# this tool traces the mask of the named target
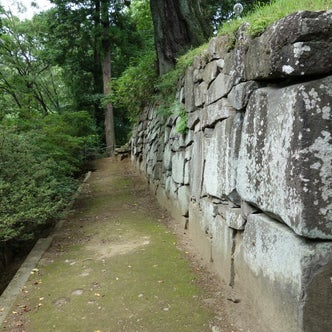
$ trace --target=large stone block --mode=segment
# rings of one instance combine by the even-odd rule
[[[206,231],[208,228],[208,221],[202,211],[200,205],[196,202],[191,201],[189,204],[189,226],[188,224],[189,235],[193,242],[194,247],[199,248],[199,255],[205,262],[210,263],[212,259],[211,254],[211,237]]]
[[[211,104],[224,97],[228,94],[232,87],[232,80],[231,76],[220,73],[217,77],[211,84],[208,90],[207,100],[207,104]]]
[[[251,298],[252,306],[256,312],[258,319],[265,323],[266,327],[263,331],[278,332],[284,331],[293,332],[319,332],[332,330],[332,288],[331,284],[332,266],[332,242],[311,242],[297,236],[286,226],[262,214],[249,215],[244,235],[243,241],[235,258],[235,286],[243,290]]]
[[[234,86],[228,95],[227,98],[232,107],[233,107],[237,110],[241,110],[245,108],[253,91],[254,91],[260,87],[259,83],[258,83],[254,81],[250,81],[248,82],[244,82]]]
[[[201,126],[202,128],[209,127],[213,127],[217,122],[225,119],[235,115],[235,110],[230,104],[226,98],[222,98],[216,102],[207,106],[205,110],[202,113],[201,122]]]
[[[221,279],[228,285],[232,283],[232,262],[233,240],[234,242],[233,234],[233,230],[227,226],[226,222],[221,216],[217,216],[211,220],[210,224],[211,244],[211,261],[213,262],[214,268],[218,274]]]
[[[166,144],[164,151],[163,158],[163,166],[166,171],[170,171],[172,168],[172,153],[171,148],[169,144]]]
[[[186,185],[182,185],[184,186],[179,187],[177,193],[178,198],[176,202],[178,206],[178,208],[182,216],[188,216],[189,212],[189,206],[190,198],[189,187]]]
[[[247,201],[289,225],[298,234],[309,238],[332,239],[332,136],[331,106],[332,96],[332,76],[323,79],[295,85],[283,89],[267,88],[256,90],[249,101],[245,117],[238,165],[237,188],[243,200]]]
[[[205,82],[205,84],[209,85],[217,76],[218,75],[218,71],[217,60],[215,60],[210,62],[209,62],[206,66],[204,70],[204,74],[203,78]]]
[[[194,111],[195,100],[194,95],[194,84],[193,75],[194,69],[192,66],[187,69],[185,76],[184,92],[185,106],[187,112],[191,112]]]
[[[201,196],[202,181],[203,173],[203,166],[204,162],[203,155],[203,137],[204,137],[202,132],[199,132],[194,135],[194,142],[192,147],[192,151],[191,162],[192,167],[189,168],[189,175],[190,191],[191,199],[198,201]]]
[[[232,37],[228,35],[220,35],[222,36],[215,37],[210,40],[208,47],[208,53],[210,60],[217,59],[223,59],[227,53],[230,45],[232,42]]]
[[[195,127],[200,121],[201,113],[201,109],[199,109],[194,112],[192,112],[188,114],[188,118],[187,125],[190,130],[193,130]]]
[[[301,11],[284,18],[271,25],[262,35],[251,42],[245,60],[245,75],[248,80],[266,79],[310,75],[327,74],[331,72],[332,68],[332,52],[330,52],[332,44],[332,12],[315,12]]]
[[[173,181],[179,184],[183,184],[184,183],[185,169],[186,160],[185,157],[185,152],[177,152],[172,155],[172,175]]]
[[[225,61],[223,71],[226,75],[230,76],[231,78],[232,85],[235,85],[246,80],[245,75],[245,58],[251,39],[248,32],[249,24],[244,22],[239,28],[236,34],[236,41],[234,47],[234,49],[227,53],[224,59]]]
[[[193,141],[193,136],[192,138],[193,133],[190,131],[184,134],[183,133],[179,133],[175,124],[172,129],[170,133],[170,137],[169,142],[170,142],[172,151],[181,151],[191,145]]]
[[[226,198],[239,203],[239,198],[236,193],[236,178],[238,155],[242,125],[242,113],[238,113],[225,120],[216,124],[210,139],[208,139],[204,145],[205,164],[203,178],[203,195],[205,194],[222,199]]]
[[[195,85],[195,97],[194,95],[195,101],[195,107],[200,107],[205,104],[207,88],[207,83],[203,82],[202,82],[199,84]]]

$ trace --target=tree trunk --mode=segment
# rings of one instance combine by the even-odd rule
[[[110,26],[109,15],[108,9],[109,10],[108,0],[101,0],[101,13],[102,35],[102,39],[101,43],[102,49],[102,60],[103,82],[103,90],[105,97],[110,93],[111,71],[111,62],[110,41],[109,30]],[[113,106],[109,101],[105,107],[105,132],[106,148],[107,154],[111,156],[114,152],[115,146],[116,146],[115,139],[113,108]]]
[[[197,46],[205,42],[211,31],[209,23],[204,21],[200,6],[200,0],[150,0],[150,4],[154,27],[154,31],[155,45],[158,57],[158,64],[159,74],[162,75],[174,67],[177,57],[184,53],[192,46]]]
[[[113,106],[109,101],[105,106],[105,120],[104,124],[105,126],[105,130],[106,148],[107,154],[111,156],[114,152],[115,146],[116,146],[115,139],[114,125]],[[111,78],[111,61],[110,52],[107,52],[104,56],[102,65],[103,71],[104,96],[107,96],[110,92],[110,87],[109,89]]]

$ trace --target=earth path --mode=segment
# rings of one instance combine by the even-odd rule
[[[152,332],[226,332],[237,331],[233,325],[228,323],[219,300],[223,295],[214,278],[195,261],[185,240],[175,234],[174,228],[170,227],[170,218],[160,208],[150,193],[144,180],[133,169],[129,162],[109,158],[98,160],[94,163],[95,170],[84,185],[72,211],[54,235],[53,243],[43,256],[19,295],[8,316],[1,327],[1,331],[22,332],[98,332],[132,332],[137,331]]]

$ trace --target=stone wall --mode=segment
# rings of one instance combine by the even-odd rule
[[[186,134],[177,133],[177,124],[181,119],[175,115],[163,120],[153,105],[143,112],[132,135],[132,160],[145,175],[159,200],[188,231],[203,258],[214,266],[221,279],[253,304],[253,311],[265,331],[294,331],[332,331],[332,110],[332,11],[326,12],[298,12],[271,25],[262,35],[253,39],[246,33],[248,26],[244,25],[239,29],[234,47],[229,51],[227,37],[212,38],[205,54],[195,60],[180,83],[177,96],[179,103],[184,106],[188,116]]]

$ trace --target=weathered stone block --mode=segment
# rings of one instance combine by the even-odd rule
[[[235,286],[243,289],[252,300],[252,308],[255,308],[257,314],[266,324],[267,330],[273,332],[287,331],[292,332],[304,331],[311,332],[332,331],[332,289],[331,285],[332,265],[332,242],[309,242],[297,236],[287,227],[263,214],[249,215],[244,235],[243,241],[235,260],[235,271],[236,275]]]
[[[218,70],[217,61],[215,60],[216,61],[212,61],[207,64],[204,70],[204,75],[203,77],[205,84],[209,85],[217,76],[218,74]]]
[[[210,223],[211,243],[211,259],[214,265],[215,270],[223,281],[227,284],[231,284],[233,276],[232,275],[232,260],[233,238],[233,230],[228,227],[224,219],[220,216],[216,216]]]
[[[199,204],[195,202],[191,201],[189,205],[189,226],[188,224],[189,235],[192,240],[195,247],[199,248],[199,254],[202,259],[206,262],[211,262],[212,259],[211,254],[211,240],[210,235],[206,233],[206,229],[208,229],[208,221],[202,212]]]
[[[193,143],[193,135],[192,131],[188,131],[188,132],[184,134],[177,132],[176,126],[175,125],[170,135],[170,138],[172,142],[172,150],[174,151],[178,151],[183,150]]]
[[[189,187],[186,185],[182,185],[184,186],[179,187],[177,193],[178,197],[177,201],[178,207],[182,216],[188,216],[189,210],[189,206],[190,198]]]
[[[194,98],[194,86],[193,73],[194,69],[191,65],[186,71],[185,78],[184,90],[185,106],[187,112],[191,112],[194,111],[194,107],[195,103]]]
[[[197,110],[194,112],[192,112],[188,114],[188,118],[187,125],[190,130],[193,130],[196,125],[200,122],[201,110]]]
[[[160,180],[162,177],[163,167],[162,169],[162,164],[161,162],[157,162],[154,166],[153,171],[153,179],[156,180]]]
[[[229,227],[236,230],[244,230],[246,221],[243,217],[241,212],[241,208],[236,208],[232,207],[223,204],[219,206],[218,211],[225,221],[228,227]]]
[[[195,85],[195,107],[200,107],[205,104],[206,99],[207,87],[207,83],[203,82],[202,83]]]
[[[184,172],[183,183],[185,185],[189,185],[190,183],[190,175],[191,157],[191,153],[188,151],[186,151],[185,158]]]
[[[241,110],[245,108],[253,91],[254,91],[260,87],[259,83],[252,81],[247,82],[241,83],[233,87],[229,94],[228,94],[227,98],[232,107],[233,107],[237,110]]]
[[[185,159],[185,153],[183,152],[177,152],[172,155],[172,180],[179,184],[183,184],[184,183],[185,165],[186,160]]]
[[[201,198],[199,205],[203,215],[206,221],[204,225],[205,225],[204,232],[212,237],[213,233],[212,235],[210,227],[211,223],[211,220],[217,216],[218,210],[218,205],[213,202],[210,198]]]
[[[202,181],[203,173],[203,167],[204,161],[202,153],[203,153],[203,132],[199,132],[194,135],[194,141],[192,149],[191,163],[192,167],[189,168],[189,180],[191,192],[191,198],[196,201],[200,200],[201,194]]]
[[[168,143],[165,147],[164,151],[163,160],[163,166],[165,169],[166,170],[171,170],[172,168],[172,153],[171,148],[169,144]]]
[[[249,24],[244,22],[239,28],[236,35],[236,40],[235,45],[233,50],[227,53],[227,54],[224,58],[225,61],[223,71],[227,75],[231,77],[232,85],[235,85],[246,80],[245,73],[245,58],[249,45],[251,41],[251,38],[248,33]]]
[[[262,35],[252,41],[246,55],[245,66],[245,75],[248,80],[288,77],[309,75],[326,74],[330,73],[332,69],[332,54],[330,51],[332,44],[331,38],[332,32],[332,12],[314,12],[302,11],[288,16],[271,25]]]
[[[223,59],[227,53],[228,49],[232,42],[231,37],[227,35],[223,35],[221,36],[215,37],[210,40],[208,47],[208,53],[210,60],[217,59]]]
[[[207,100],[207,104],[211,104],[224,97],[228,94],[232,87],[232,83],[231,76],[220,73],[217,77],[211,84],[208,90]]]
[[[226,98],[222,98],[216,102],[207,106],[205,110],[205,111],[202,112],[201,121],[201,125],[203,129],[206,127],[212,127],[218,122],[222,120],[226,119],[235,115],[235,110],[230,104]]]
[[[196,69],[195,67],[193,74],[194,83],[199,83],[203,81],[204,71],[203,69]]]
[[[332,239],[332,136],[331,106],[332,94],[332,76],[323,79],[295,85],[283,89],[267,88],[256,90],[249,101],[245,117],[238,166],[237,189],[242,198],[262,210],[273,215],[287,224],[298,234],[309,238]]]
[[[236,194],[236,178],[238,153],[239,149],[242,125],[242,114],[238,112],[238,114],[216,124],[215,128],[212,132],[212,136],[204,145],[205,164],[203,178],[203,195],[206,194],[221,199],[228,198],[233,201],[233,200],[238,201],[239,199]]]

